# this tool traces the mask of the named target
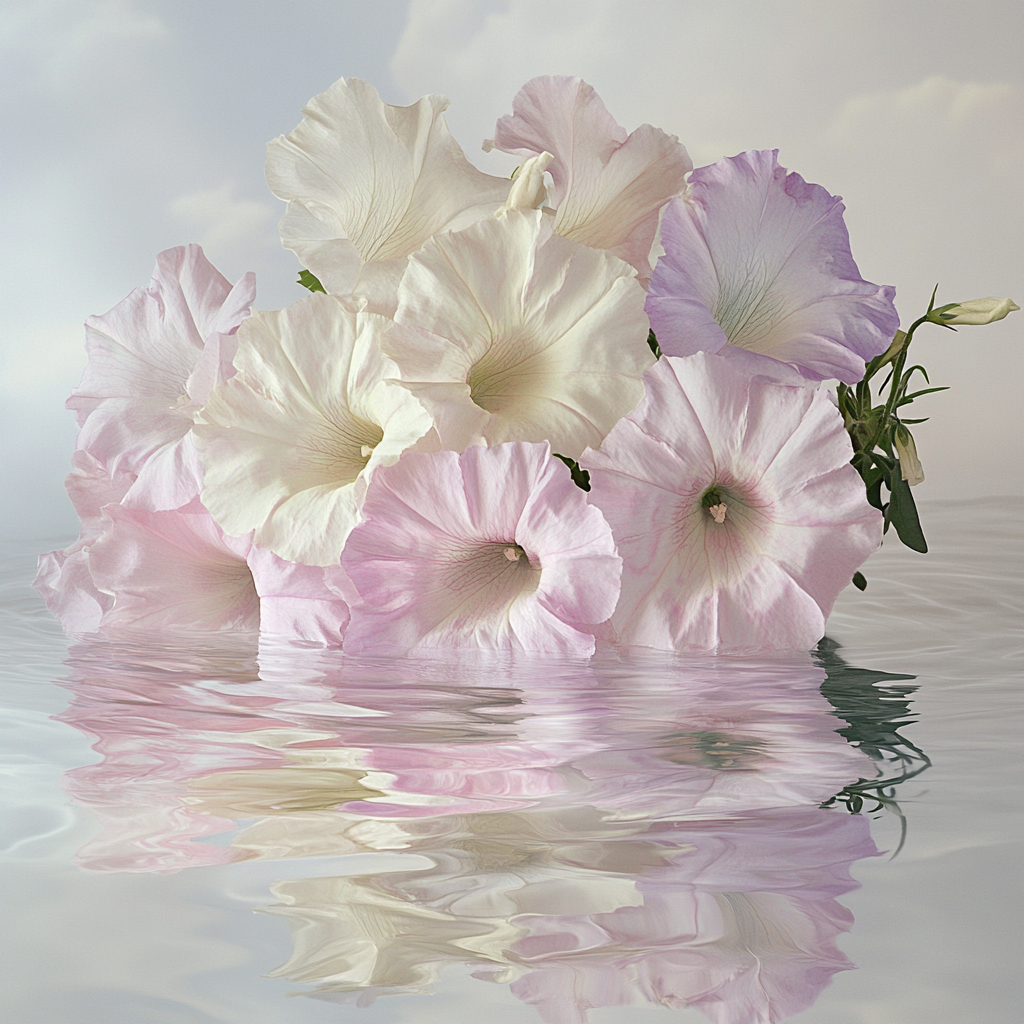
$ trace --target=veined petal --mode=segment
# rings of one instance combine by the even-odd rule
[[[615,121],[590,85],[578,78],[544,76],[530,80],[513,100],[513,113],[498,120],[494,139],[484,146],[529,157],[549,151],[554,157],[549,169],[554,182],[549,201],[556,212],[555,232],[589,246],[610,250],[636,268],[643,282],[650,274],[649,258],[661,207],[685,187],[685,175],[693,168],[686,151],[677,138],[647,124],[628,135]]]
[[[654,360],[646,342],[648,327],[643,310],[643,292],[631,267],[609,253],[596,251],[552,233],[551,217],[542,211],[510,211],[460,231],[437,236],[411,257],[400,287],[396,324],[381,341],[409,386],[445,383],[469,388],[459,399],[465,415],[451,418],[481,433],[489,444],[515,440],[538,442],[548,440],[559,453],[575,458],[587,445],[596,445],[620,417],[633,408],[642,395],[641,374]],[[441,436],[445,446],[461,449],[473,442],[473,436]]]
[[[143,475],[149,480],[136,490],[129,501],[156,510],[180,507],[198,493],[194,475],[157,480],[163,467],[172,469],[180,461],[182,440],[192,428],[194,411],[217,381],[230,377],[235,331],[248,314],[255,292],[255,276],[247,273],[233,288],[206,259],[199,245],[170,249],[159,255],[152,282],[147,289],[137,289],[105,315],[86,320],[88,364],[82,380],[66,404],[75,412],[81,428],[76,446],[104,464],[112,476]]]
[[[103,510],[110,527],[89,549],[90,568],[99,587],[114,596],[113,607],[105,614],[102,625],[107,630],[184,628],[257,630],[259,625],[259,601],[246,560],[250,540],[227,538],[198,503],[187,511],[148,512],[112,505]]]
[[[255,529],[255,543],[290,561],[320,566],[338,562],[347,535],[358,519],[358,504],[367,473],[391,462],[431,429],[430,417],[409,390],[386,380],[397,375],[394,365],[380,351],[376,339],[389,321],[375,314],[354,312],[333,296],[315,294],[280,312],[255,314],[240,333],[236,376],[213,391],[195,429],[205,469],[204,503],[227,533],[238,535]]]
[[[622,594],[610,625],[621,642],[668,649],[692,647],[724,650],[806,648],[820,639],[828,611],[861,562],[880,544],[881,515],[867,503],[862,480],[849,464],[850,444],[838,412],[824,391],[783,384],[744,372],[743,364],[702,353],[686,358],[665,356],[646,374],[647,398],[611,431],[599,451],[586,451],[579,461],[591,473],[591,501],[605,512],[623,560]]]
[[[297,129],[268,144],[266,170],[270,191],[290,204],[281,226],[282,240],[333,294],[350,293],[363,263],[405,257],[437,232],[466,224],[495,210],[508,196],[510,181],[485,174],[472,166],[448,131],[443,115],[449,100],[438,95],[426,96],[407,108],[383,103],[371,85],[356,79],[342,79],[311,100]]]
[[[361,597],[354,605],[345,643],[349,650],[393,649],[406,650],[454,646],[583,655],[593,652],[593,616],[609,614],[615,603],[621,566],[606,523],[544,444],[507,443],[488,448],[473,446],[461,455],[448,451],[405,454],[396,465],[379,470],[369,483],[362,511],[364,519],[351,533],[342,558],[343,567]]]
[[[886,350],[899,324],[893,303],[894,289],[863,281],[851,254],[841,199],[778,166],[777,151],[752,151],[694,171],[685,197],[672,201],[661,220],[661,240],[666,250],[651,279],[647,310],[663,352],[674,355],[719,351],[727,343],[789,363],[812,381],[833,377],[852,384],[863,376],[865,362]]]

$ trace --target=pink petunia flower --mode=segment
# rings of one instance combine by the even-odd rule
[[[474,445],[461,455],[448,451],[405,454],[396,465],[380,468],[369,483],[362,511],[365,521],[350,533],[341,562],[363,600],[354,605],[345,647],[356,651],[390,647],[404,650],[459,646],[590,656],[595,646],[589,628],[610,616],[618,596],[620,564],[607,523],[573,483],[564,465],[552,457],[548,444],[512,442],[485,448]]]
[[[324,583],[322,568],[291,563],[253,545],[251,536],[230,538],[216,524],[197,498],[183,509],[154,512],[107,503],[97,521],[88,520],[79,541],[67,551],[43,556],[36,585],[69,634],[147,632],[170,630],[219,630],[260,631],[293,639],[339,645],[348,619],[348,605]]]
[[[137,477],[124,496],[125,504],[157,511],[184,506],[200,492],[201,467],[190,437],[195,411],[202,406],[215,383],[233,375],[234,333],[248,314],[255,295],[255,275],[246,273],[233,288],[209,262],[198,245],[169,249],[158,255],[153,280],[147,289],[137,289],[105,315],[86,320],[89,361],[82,380],[67,402],[81,426],[77,445],[107,467],[112,479],[131,474]]]
[[[736,346],[790,364],[811,381],[835,377],[849,384],[862,379],[866,361],[886,350],[899,326],[892,287],[875,285],[862,279],[851,254],[841,199],[777,165],[777,151],[750,151],[694,171],[686,195],[669,203],[661,222],[661,241],[665,250],[651,279],[646,308],[663,353],[679,356]]]
[[[554,157],[548,169],[554,182],[548,198],[555,211],[555,232],[585,245],[609,250],[636,268],[642,284],[651,276],[649,258],[658,225],[658,211],[671,198],[682,191],[692,164],[679,139],[647,124],[628,134],[613,118],[591,86],[577,77],[547,76],[531,79],[513,99],[513,113],[498,120],[494,137],[483,146],[530,158],[548,152]]]
[[[591,472],[591,501],[606,514],[624,563],[622,594],[610,624],[615,638],[624,643],[667,649],[808,649],[823,635],[825,619],[841,589],[881,540],[881,514],[867,503],[862,481],[850,462],[851,446],[840,415],[825,391],[752,377],[730,361],[701,353],[684,359],[666,356],[645,375],[646,396],[641,405],[610,432],[599,450],[586,452],[579,462]]]

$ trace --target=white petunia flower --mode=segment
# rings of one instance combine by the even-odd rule
[[[311,100],[298,127],[268,144],[266,170],[270,190],[289,205],[280,227],[282,240],[333,294],[346,295],[356,290],[373,295],[374,308],[388,303],[380,297],[392,290],[401,274],[406,257],[437,232],[461,227],[491,213],[508,197],[510,180],[487,175],[473,167],[449,133],[443,115],[449,100],[439,95],[426,96],[407,108],[384,104],[373,87],[357,79],[342,79]]]
[[[381,340],[385,351],[397,362],[402,378],[432,413],[444,447],[460,450],[473,443],[494,444],[509,441],[550,442],[554,451],[575,458],[588,446],[597,446],[618,419],[636,406],[643,394],[642,373],[654,360],[647,343],[648,323],[643,310],[644,294],[632,267],[607,252],[595,250],[553,233],[551,216],[540,210],[511,210],[461,231],[437,236],[411,257],[399,290],[395,324]]]
[[[237,375],[213,391],[195,430],[205,468],[204,504],[228,534],[239,535],[255,529],[254,542],[289,560],[314,566],[338,563],[346,537],[358,520],[358,507],[368,474],[377,466],[391,464],[430,429],[431,420],[415,397],[392,380],[397,370],[378,348],[377,337],[389,322],[377,314],[353,311],[331,295],[315,294],[282,311],[255,314],[238,335]]]

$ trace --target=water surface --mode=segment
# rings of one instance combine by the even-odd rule
[[[28,1024],[104,1022],[400,1022],[655,1021],[959,1022],[1019,1020],[1021,812],[1019,740],[1023,502],[927,504],[922,512],[933,551],[924,557],[890,543],[865,567],[869,589],[843,593],[821,652],[742,660],[605,652],[588,664],[475,657],[391,661],[267,645],[247,636],[128,642],[66,639],[29,587],[36,552],[57,543],[7,546],[3,577],[2,808],[4,1020]]]

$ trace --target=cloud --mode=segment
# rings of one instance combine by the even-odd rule
[[[143,10],[132,0],[24,0],[7,5],[0,13],[0,49],[8,58],[19,57],[33,69],[36,83],[54,92],[62,91],[91,76],[97,66],[107,59],[108,48],[118,48],[123,60],[125,44],[131,41],[149,41],[167,35],[166,26],[157,14]]]
[[[181,196],[170,203],[170,210],[185,226],[188,239],[200,243],[213,263],[236,255],[240,258],[266,245],[268,234],[276,241],[275,219],[278,211],[268,203],[235,198],[236,185],[230,182],[215,189],[195,192]]]
[[[1008,178],[1012,173],[1016,182],[1024,157],[1024,91],[1014,82],[955,81],[941,75],[933,75],[904,88],[855,96],[844,104],[826,133],[827,139],[836,145],[850,149],[871,142],[877,149],[882,142],[894,153],[920,155],[923,149],[934,154],[968,152],[974,165]],[[1007,198],[1021,202],[1021,191],[1015,187]]]
[[[538,74],[579,74],[594,85],[617,120],[629,130],[646,121],[678,135],[698,165],[750,148],[779,148],[781,163],[844,197],[854,254],[866,278],[895,285],[904,323],[920,315],[937,280],[942,302],[995,294],[1020,298],[1024,276],[1024,198],[1018,180],[1024,157],[1024,87],[1014,25],[1024,27],[1024,7],[1007,20],[1006,5],[980,0],[967,11],[956,4],[932,4],[923,22],[916,7],[866,0],[856,4],[757,3],[738,1],[651,0],[642,6],[603,0],[544,2],[538,0],[414,0],[391,70],[406,103],[431,90],[451,96],[449,123],[470,157],[495,174],[505,169],[477,150],[524,81]],[[921,415],[934,417],[915,430],[928,477],[923,497],[1024,493],[1024,467],[1009,454],[1024,432],[1024,411],[1016,392],[1024,369],[1024,313],[999,324],[960,332],[923,332],[914,349],[937,383],[955,383],[954,391],[928,399]]]

